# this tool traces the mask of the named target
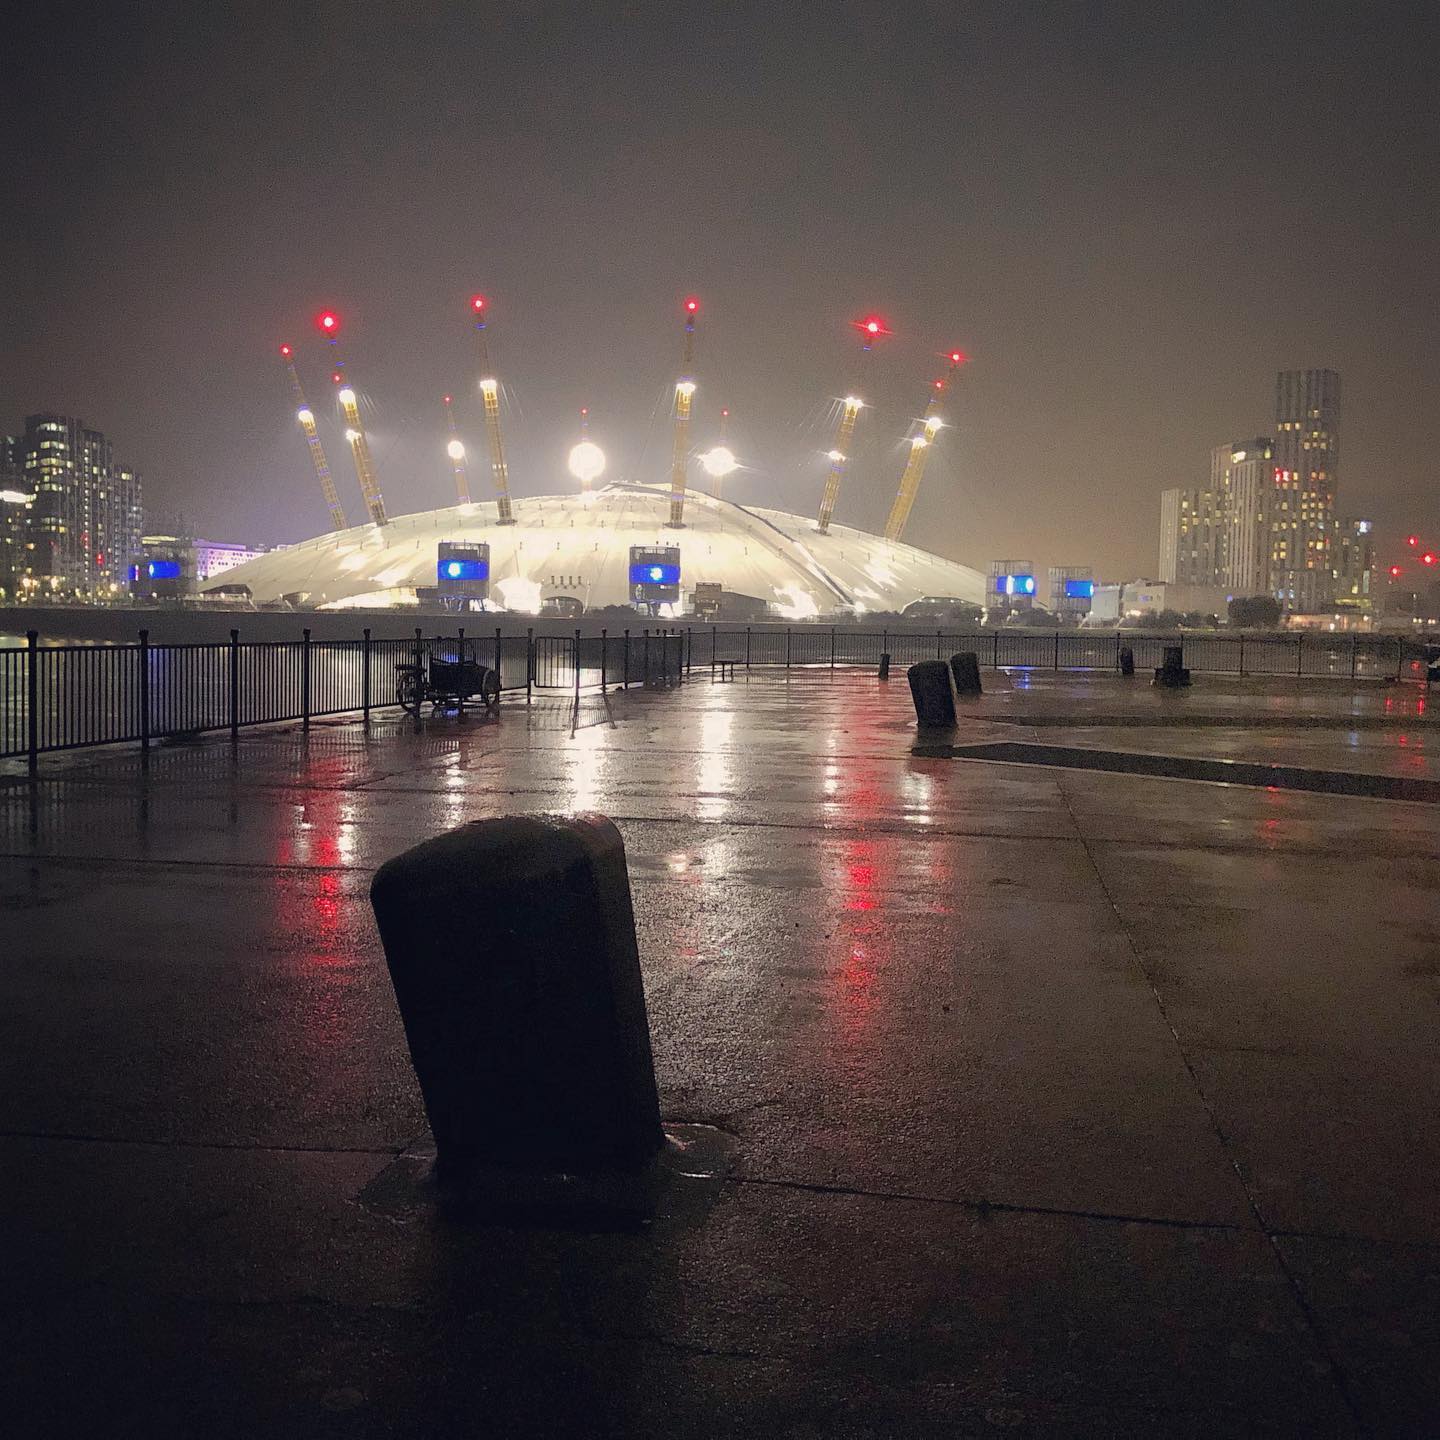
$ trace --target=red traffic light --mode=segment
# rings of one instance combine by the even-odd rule
[[[481,294],[474,294],[470,300],[470,308],[477,314],[481,313],[485,310],[487,303],[486,298]]]
[[[334,311],[326,310],[319,313],[315,318],[315,323],[318,330],[323,334],[330,336],[337,335],[341,327],[341,322],[339,316]]]
[[[697,298],[693,297],[687,297],[684,303],[684,307],[687,313],[692,315],[698,312],[699,302]]]
[[[288,344],[281,344],[279,348],[279,352],[282,358],[289,359],[293,356],[293,348]]]

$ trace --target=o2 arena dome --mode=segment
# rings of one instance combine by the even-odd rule
[[[683,528],[669,528],[669,487],[617,483],[589,492],[512,499],[514,523],[501,526],[496,502],[479,502],[395,517],[388,524],[356,526],[255,558],[224,573],[205,588],[211,592],[245,586],[255,604],[289,603],[323,609],[411,606],[446,589],[446,574],[477,578],[469,600],[487,610],[532,614],[631,606],[668,616],[694,613],[698,585],[709,613],[803,619],[899,609],[924,597],[945,596],[983,605],[986,585],[981,573],[904,543],[836,524],[825,533],[808,517],[726,501],[700,491],[687,491]]]

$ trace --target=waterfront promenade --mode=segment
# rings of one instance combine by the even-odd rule
[[[677,691],[503,703],[499,717],[319,722],[181,744],[43,757],[38,780],[0,766],[0,1318],[7,1414],[21,1435],[269,1437],[508,1436],[1429,1435],[1440,1429],[1440,1045],[1440,805],[918,754],[904,674],[757,672],[723,684],[698,673]],[[728,1176],[673,1185],[649,1227],[621,1234],[458,1223],[438,1217],[422,1178],[427,1134],[365,893],[376,866],[418,840],[482,815],[598,809],[620,824],[630,864],[664,1118],[732,1136]],[[1423,781],[1440,779],[1437,732],[1419,686],[1205,677],[1177,696],[1117,676],[986,673],[990,693],[967,709],[955,739],[1228,759]]]

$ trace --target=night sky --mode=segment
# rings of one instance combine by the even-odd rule
[[[33,7],[6,29],[0,430],[43,408],[81,415],[144,473],[151,516],[184,515],[211,539],[297,540],[326,527],[275,345],[294,340],[352,520],[363,510],[332,410],[324,348],[308,322],[322,304],[338,307],[392,514],[451,502],[441,394],[454,390],[477,494],[490,498],[466,298],[488,293],[517,494],[570,489],[563,459],[587,403],[613,478],[666,479],[682,296],[702,297],[694,439],[704,449],[730,405],[732,446],[749,468],[727,484],[732,497],[813,513],[821,492],[830,400],[850,387],[858,345],[846,321],[873,308],[895,329],[872,365],[865,435],[836,518],[879,529],[899,479],[903,433],[952,345],[971,353],[906,537],[981,568],[991,557],[1094,564],[1110,579],[1155,573],[1160,489],[1206,480],[1210,446],[1270,429],[1276,369],[1330,365],[1344,376],[1340,512],[1372,514],[1390,528],[1440,529],[1435,454],[1440,366],[1440,5],[1428,4],[1066,4],[388,5]]]

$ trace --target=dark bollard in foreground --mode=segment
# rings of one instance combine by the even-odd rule
[[[382,865],[371,886],[371,899],[437,1150],[437,1172],[447,1177],[473,1164],[538,1172],[591,1173],[608,1167],[639,1168],[655,1156],[663,1141],[623,841],[610,820],[594,815],[570,819],[506,818],[471,823],[416,847]]]
[[[1163,654],[1163,664],[1154,671],[1153,684],[1167,688],[1181,688],[1191,685],[1190,671],[1183,666],[1183,651],[1181,646],[1165,646]]]
[[[890,672],[891,656],[889,652],[885,652],[880,655],[878,671],[878,678],[881,680],[888,680]]]
[[[977,654],[973,652],[959,652],[951,656],[950,665],[957,695],[970,697],[982,695],[983,691]]]
[[[1121,675],[1127,677],[1133,677],[1135,673],[1135,661],[1133,647],[1125,646],[1119,650],[1119,667]]]
[[[907,672],[919,726],[927,728],[955,727],[956,722],[956,696],[951,666],[942,660],[926,660],[910,666]]]

